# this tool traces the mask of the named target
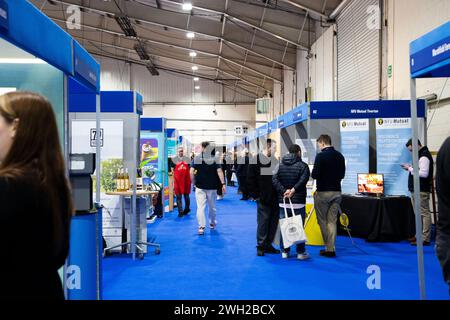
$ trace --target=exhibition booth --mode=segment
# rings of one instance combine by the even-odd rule
[[[450,50],[449,46],[450,22],[448,22],[410,43],[410,56],[411,96],[411,116],[413,144],[413,162],[414,190],[414,210],[416,213],[416,227],[417,251],[420,293],[421,299],[426,299],[425,277],[422,238],[422,224],[420,212],[419,185],[418,147],[417,138],[420,138],[419,124],[415,111],[420,108],[420,102],[416,97],[416,79],[425,78],[446,78],[450,77]]]
[[[68,98],[70,94],[69,81],[75,81],[95,97],[99,93],[100,65],[73,38],[27,1],[4,0],[0,2],[0,48],[0,74],[7,74],[9,77],[0,77],[0,94],[15,91],[29,91],[38,93],[46,97],[51,103],[56,116],[60,139],[69,172],[73,190],[76,213],[72,220],[70,236],[70,251],[64,268],[60,271],[66,298],[71,300],[76,299],[101,299],[101,238],[97,232],[102,213],[100,208],[94,206],[92,196],[80,191],[78,182],[85,177],[90,178],[95,166],[95,157],[92,153],[89,158],[74,159],[70,148],[68,116]],[[78,166],[83,162],[83,168]]]
[[[169,192],[169,178],[168,143],[166,122],[166,118],[141,118],[140,135],[140,166],[143,173],[143,177],[144,183],[155,186],[153,189],[157,189],[159,192],[155,206],[155,214],[161,218],[165,213],[170,211]],[[170,130],[172,135],[175,131]],[[173,146],[171,148],[173,153]]]
[[[134,260],[137,254],[141,259],[147,251],[147,217],[152,207],[152,195],[159,193],[149,187],[145,178],[145,171],[140,168],[141,145],[139,144],[140,138],[140,117],[142,113],[142,97],[139,93],[131,91],[101,91],[100,96],[101,111],[100,116],[100,130],[96,131],[95,127],[96,121],[95,108],[95,97],[81,88],[75,81],[70,81],[69,110],[70,133],[72,153],[79,154],[92,153],[96,148],[95,137],[98,136],[101,148],[99,184],[101,189],[94,194],[100,194],[100,202],[105,213],[102,220],[103,236],[105,244],[104,253],[105,257],[115,252],[131,253]]]
[[[342,210],[348,216],[353,235],[371,241],[400,241],[413,237],[415,225],[413,210],[409,196],[408,185],[408,173],[402,169],[401,164],[411,163],[411,155],[405,145],[412,136],[410,114],[410,100],[381,100],[379,101],[355,101],[311,102],[300,105],[275,120],[256,129],[260,147],[264,139],[271,138],[277,141],[277,157],[286,154],[290,145],[297,144],[302,147],[302,158],[309,166],[312,171],[317,151],[316,140],[321,134],[327,134],[331,137],[333,145],[343,154],[346,160],[346,174],[342,184],[343,197]],[[425,117],[426,113],[425,101],[419,100],[417,113],[419,136],[423,142],[426,135]],[[313,192],[314,186],[311,179],[307,186],[307,213],[313,213]]]

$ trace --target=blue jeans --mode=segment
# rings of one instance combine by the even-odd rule
[[[301,215],[303,223],[303,225],[305,224],[306,210],[304,206],[303,208],[299,209],[294,209],[295,216],[296,215]],[[306,252],[305,245],[305,243],[301,243],[296,245],[296,250],[297,254],[302,254]],[[284,248],[283,240],[281,235],[280,242],[280,248],[282,252],[289,253],[290,249],[291,248]],[[281,219],[285,218],[285,214],[284,210],[285,209],[280,207],[279,212],[279,218]],[[292,217],[292,212],[290,208],[288,208],[287,211],[288,217]]]

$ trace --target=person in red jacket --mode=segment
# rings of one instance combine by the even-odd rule
[[[191,186],[190,171],[189,158],[184,157],[184,151],[181,147],[178,150],[178,156],[173,159],[175,166],[173,170],[174,182],[174,192],[176,196],[176,201],[179,213],[177,217],[181,217],[188,214],[190,211],[190,198]],[[185,201],[185,209],[183,210],[182,200],[183,196]]]

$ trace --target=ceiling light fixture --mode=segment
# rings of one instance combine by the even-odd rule
[[[183,3],[182,5],[182,9],[185,11],[191,11],[193,7],[192,4],[193,3]]]
[[[136,44],[135,43],[134,48],[135,50],[139,56],[141,60],[150,60],[150,57],[147,52],[145,46],[141,43],[140,42]]]
[[[199,81],[199,77],[195,77],[194,76],[193,81]]]
[[[126,36],[133,37],[137,37],[137,34],[131,23],[130,19],[125,15],[117,15],[116,14],[115,19],[119,26],[122,30]]]
[[[200,88],[200,86],[195,86],[195,90],[199,90]]]
[[[195,33],[191,32],[188,32],[186,35],[187,38],[192,39],[195,37]]]
[[[158,71],[152,62],[150,61],[146,66],[146,67],[153,76],[159,76],[159,72]]]
[[[199,70],[198,69],[198,67],[196,66],[192,66],[192,70],[195,71]]]
[[[189,56],[192,57],[196,57],[197,55],[198,54],[194,51],[190,51],[192,52],[189,52]]]

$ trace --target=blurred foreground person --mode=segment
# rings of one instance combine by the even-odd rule
[[[436,186],[438,201],[439,215],[437,225],[436,247],[437,255],[443,270],[444,279],[449,286],[449,292],[450,290],[450,138],[449,136],[441,147],[437,156],[436,166],[437,170],[436,175]]]
[[[64,265],[68,253],[70,221],[73,211],[70,188],[66,175],[65,163],[61,149],[57,125],[52,107],[45,98],[37,94],[25,92],[13,92],[0,96],[0,201],[1,205],[0,222],[2,229],[0,233],[0,243],[4,244],[2,252],[2,262],[0,266],[0,297],[4,299],[30,299],[63,300],[64,296],[61,280],[57,270]]]

